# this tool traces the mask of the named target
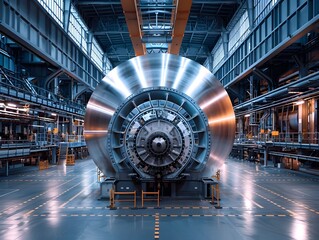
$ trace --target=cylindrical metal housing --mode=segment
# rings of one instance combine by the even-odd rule
[[[133,58],[110,71],[97,87],[89,100],[85,117],[85,137],[90,154],[100,170],[108,177],[115,177],[117,173],[137,174],[140,178],[145,179],[159,178],[164,179],[178,179],[181,174],[201,173],[201,177],[210,177],[215,171],[219,169],[231,150],[235,133],[235,118],[231,102],[226,91],[217,79],[205,68],[192,60],[179,56],[167,54],[151,54]]]

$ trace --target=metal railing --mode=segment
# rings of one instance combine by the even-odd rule
[[[252,136],[241,134],[236,134],[235,141],[235,143],[246,143],[257,144],[269,142],[278,143],[290,143],[309,144],[313,144],[318,145],[319,143],[319,132],[305,132],[301,133],[301,132],[279,133],[278,135],[274,136],[273,136],[270,131],[269,133],[261,133],[256,136]]]
[[[32,140],[24,140],[6,139],[0,140],[0,151],[3,151],[3,153],[10,150],[11,153],[15,152],[11,150],[15,150],[17,152],[22,152],[18,150],[21,149],[26,149],[28,148],[30,150],[35,149],[41,147],[45,147],[51,145],[58,145],[58,143],[63,142],[67,142],[82,145],[86,145],[85,139],[83,135],[66,135],[62,138],[61,136],[53,134],[42,133],[38,133]]]
[[[26,140],[0,140],[0,159],[8,158],[12,157],[25,156],[30,154],[30,152],[31,148],[35,146],[34,143]]]
[[[64,142],[68,142],[69,143],[69,147],[79,147],[86,146],[86,144],[85,139],[83,135],[65,135],[63,139]]]
[[[30,83],[27,79],[21,79],[16,76],[13,72],[7,70],[0,67],[0,79],[1,93],[16,97],[20,99],[24,99],[29,100],[36,102],[40,101],[43,104],[60,109],[58,105],[65,106],[65,110],[71,110],[71,108],[80,113],[84,113],[86,108],[82,105],[57,95],[45,89],[39,87]]]

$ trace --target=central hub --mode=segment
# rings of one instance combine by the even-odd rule
[[[135,126],[139,126],[135,136],[130,142],[136,156],[136,161],[143,166],[143,169],[154,169],[155,174],[156,169],[160,167],[167,167],[174,166],[180,158],[183,152],[184,147],[184,143],[182,134],[180,129],[172,122],[166,119],[160,118],[154,116],[154,112],[149,112],[144,115],[142,119],[137,119],[137,122]],[[153,119],[149,120],[150,116],[154,117]],[[164,110],[161,110],[162,115]]]
[[[151,155],[152,156],[158,159],[159,158],[163,158],[170,150],[171,140],[169,136],[166,134],[169,134],[161,131],[157,131],[159,130],[158,128],[155,132],[150,134],[146,139],[147,144],[147,148],[146,148]]]
[[[160,137],[155,137],[152,141],[151,147],[154,153],[160,154],[164,153],[167,147],[167,145],[164,138]]]

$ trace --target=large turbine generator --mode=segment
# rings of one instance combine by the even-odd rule
[[[152,54],[133,58],[110,71],[97,87],[93,93],[88,103],[85,119],[85,137],[90,154],[98,168],[109,178],[115,179],[115,184],[118,189],[148,190],[160,187],[164,195],[175,196],[193,195],[195,193],[200,195],[205,187],[203,179],[210,178],[221,166],[231,150],[235,132],[235,118],[231,102],[226,91],[217,79],[205,68],[192,60],[179,56],[167,54]]]

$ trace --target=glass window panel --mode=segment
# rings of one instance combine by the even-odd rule
[[[63,26],[63,10],[64,0],[38,0],[38,1],[44,8],[55,20],[62,28]]]
[[[217,47],[215,54],[214,52],[213,65],[214,70],[223,59],[224,57],[224,51],[223,46],[221,43],[218,48]]]
[[[69,32],[68,32],[71,37],[86,54],[87,52],[87,39],[88,29],[79,15],[73,5],[71,5],[71,10],[69,28]]]
[[[103,62],[103,52],[102,50],[95,39],[96,38],[93,38],[92,43],[92,47],[91,58],[94,63],[101,69],[99,70],[102,70]]]
[[[249,33],[249,24],[248,13],[246,10],[244,13],[231,31],[230,30],[229,37],[229,44],[228,42],[229,53],[231,53],[245,40]]]
[[[256,25],[261,21],[262,21],[272,8],[278,1],[279,0],[254,0],[254,13],[255,18],[254,20]]]

